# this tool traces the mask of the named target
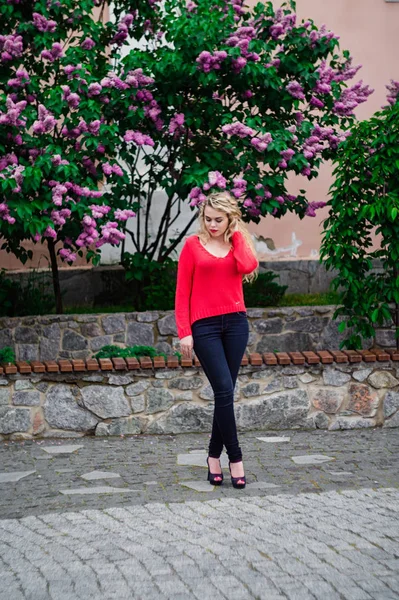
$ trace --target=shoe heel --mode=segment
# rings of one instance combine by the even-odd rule
[[[211,485],[218,486],[220,486],[223,482],[223,473],[217,474],[211,473],[210,469],[209,468],[209,457],[207,457],[208,471],[207,481],[209,481]],[[215,478],[220,478],[216,482]]]

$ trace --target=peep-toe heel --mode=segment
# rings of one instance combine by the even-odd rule
[[[233,487],[237,489],[241,489],[245,488],[246,484],[246,479],[245,475],[241,477],[233,477],[231,474],[231,464],[229,460],[229,469],[231,477],[231,482]]]
[[[218,486],[222,484],[223,480],[223,473],[217,473],[219,474],[211,473],[209,466],[209,457],[207,457],[208,471],[208,475],[207,479],[210,483],[211,485]],[[216,478],[220,478],[217,481]]]

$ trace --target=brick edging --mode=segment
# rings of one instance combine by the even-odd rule
[[[81,359],[60,359],[56,361],[33,361],[29,363],[22,361],[18,361],[14,364],[4,364],[0,366],[0,375],[40,373],[111,371],[121,371],[143,369],[151,369],[202,366],[197,357],[193,359],[182,358],[180,359],[176,356],[168,356],[166,362],[163,356],[157,356],[152,359],[150,357],[130,358],[125,359],[120,357],[101,359],[90,358],[85,360]],[[399,362],[399,350],[393,349],[374,349],[370,350],[334,350],[279,352],[251,353],[245,353],[240,366],[285,365],[320,364],[374,362]]]

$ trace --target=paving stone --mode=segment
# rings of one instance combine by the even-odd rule
[[[207,453],[203,452],[194,452],[196,453],[182,454],[178,454],[177,459],[177,465],[185,465],[201,467],[207,468],[206,457],[207,459]],[[222,468],[228,468],[228,458],[226,454],[221,454],[221,464]]]
[[[118,478],[122,477],[117,473],[101,471],[93,471],[88,473],[87,473],[80,476],[81,478],[89,481],[94,480],[105,479]]]
[[[0,473],[0,483],[16,482],[32,474],[36,473],[36,469],[31,471],[7,472]]]
[[[83,445],[59,445],[57,446],[41,446],[41,449],[46,452],[53,455],[58,454],[70,454],[84,447]]]
[[[305,465],[308,464],[318,464],[326,462],[336,460],[334,459],[336,458],[327,456],[321,455],[306,455],[302,456],[295,456],[290,458],[297,464]]]
[[[245,490],[246,489],[260,489],[258,490],[264,489],[268,489],[280,487],[280,486],[276,484],[259,481],[260,482],[247,483]]]
[[[103,494],[124,493],[137,491],[132,489],[124,488],[119,488],[107,486],[98,486],[96,487],[85,487],[79,488],[63,489],[59,490],[60,493],[66,495],[71,495],[80,494],[84,495],[97,494]]]

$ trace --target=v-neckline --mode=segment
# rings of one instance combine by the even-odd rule
[[[213,257],[217,259],[223,259],[227,258],[232,250],[232,248],[229,249],[228,253],[224,256],[217,256],[208,251],[205,246],[202,243],[199,237],[200,236],[196,236],[199,244],[203,249],[206,253]]]

